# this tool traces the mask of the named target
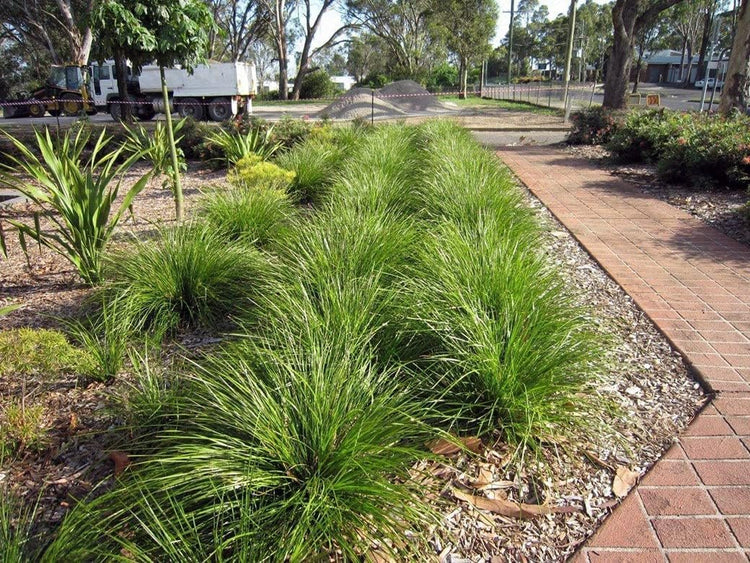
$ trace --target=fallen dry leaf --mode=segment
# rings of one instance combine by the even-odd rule
[[[615,495],[620,498],[625,497],[635,484],[640,474],[630,470],[624,466],[618,466],[615,477],[613,482],[612,489]]]
[[[458,499],[463,500],[480,509],[489,511],[500,514],[507,517],[527,519],[549,514],[558,511],[549,506],[521,503],[517,503],[502,499],[490,499],[469,494],[454,488],[451,493]]]
[[[443,455],[445,456],[452,455],[461,451],[462,449],[466,449],[474,453],[480,453],[483,445],[481,439],[477,437],[463,437],[461,438],[455,438],[459,443],[440,438],[429,443],[427,445],[431,452],[437,455]],[[458,444],[462,444],[463,448]]]
[[[119,476],[131,462],[128,456],[125,452],[119,451],[112,451],[109,455],[109,459],[113,460],[114,466],[114,475]]]

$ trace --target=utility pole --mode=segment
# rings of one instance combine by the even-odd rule
[[[568,100],[572,58],[575,28],[576,10],[576,0],[571,0],[569,15],[569,31],[564,78],[563,99],[565,107],[565,121],[568,122],[570,111]]]
[[[508,52],[508,84],[510,85],[511,81],[512,71],[511,73],[512,61],[513,33],[514,23],[514,0],[511,0],[510,17],[509,35]]]

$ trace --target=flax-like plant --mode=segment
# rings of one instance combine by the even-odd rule
[[[103,131],[96,141],[89,157],[85,160],[82,155],[91,135],[81,129],[74,135],[67,131],[57,143],[52,139],[49,130],[35,132],[36,145],[41,155],[41,159],[20,140],[6,135],[21,156],[7,155],[11,164],[4,165],[0,177],[0,183],[17,190],[42,208],[45,218],[53,224],[50,230],[42,230],[40,223],[40,213],[35,213],[33,226],[12,220],[7,221],[18,230],[22,246],[26,246],[24,237],[29,237],[64,257],[75,267],[84,282],[94,285],[101,280],[102,254],[120,219],[138,193],[146,186],[150,173],[143,175],[126,192],[119,205],[115,207],[123,175],[140,157],[139,153],[133,154],[121,163],[117,164],[123,148],[107,151],[111,138]],[[17,176],[19,172],[31,179]]]
[[[208,142],[221,148],[228,168],[235,164],[243,158],[254,154],[259,156],[264,160],[268,159],[282,146],[280,142],[274,141],[273,134],[273,127],[263,130],[254,126],[245,134],[236,131],[232,132],[221,128],[207,138]]]
[[[162,186],[174,191],[174,173],[172,169],[172,161],[169,136],[166,129],[161,122],[157,122],[151,134],[143,125],[138,124],[130,128],[124,125],[126,134],[126,139],[123,144],[125,151],[130,154],[137,154],[152,165],[154,176],[164,175]],[[187,169],[184,152],[177,146],[178,165],[181,173]],[[175,123],[174,132],[176,136],[185,125],[186,118]],[[184,136],[177,136],[174,145],[179,145]]]

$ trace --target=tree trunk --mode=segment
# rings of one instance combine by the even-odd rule
[[[643,48],[639,48],[638,55],[638,59],[636,65],[636,69],[635,78],[632,90],[632,93],[636,95],[640,81],[640,74],[642,69],[643,63]]]
[[[684,78],[685,59],[687,47],[687,43],[686,39],[683,39],[680,63],[680,70],[678,80],[678,82],[682,82]]]
[[[687,47],[687,71],[684,77],[683,82],[683,86],[688,87],[691,81],[692,67],[693,67],[692,62],[693,55],[692,52],[692,42],[688,40]]]
[[[183,217],[183,195],[180,178],[179,162],[175,145],[174,130],[172,122],[171,109],[170,105],[166,80],[164,66],[160,66],[160,73],[163,99],[166,110],[166,127],[170,148],[170,153],[172,165],[172,178],[173,182],[172,186],[173,194],[175,199],[176,217],[178,223],[182,221]]]
[[[730,114],[734,108],[744,112],[750,99],[750,0],[743,0],[739,10],[736,29],[727,71],[726,81],[722,93],[719,108],[719,112],[724,115]]]
[[[704,23],[699,53],[698,67],[697,71],[696,80],[708,77],[708,64],[706,64],[705,72],[704,73],[704,65],[710,41],[710,33],[713,22],[713,16],[714,6],[712,2],[708,7],[708,8],[704,18]]]
[[[117,75],[116,78],[118,90],[118,94],[121,102],[129,102],[129,96],[127,90],[127,63],[125,54],[121,51],[118,50],[115,54],[115,63]],[[133,119],[132,112],[132,106],[128,103],[120,103],[120,116],[122,121],[126,123],[132,123]]]
[[[466,99],[467,95],[467,62],[465,58],[461,56],[459,67],[459,99]]]
[[[637,13],[637,2],[627,2],[627,0],[617,0],[612,13],[614,29],[612,49],[608,63],[603,103],[604,108],[619,109],[626,107],[626,95],[632,60],[634,32]]]

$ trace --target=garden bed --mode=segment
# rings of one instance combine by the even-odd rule
[[[539,241],[538,252],[529,247],[524,251],[529,255],[538,255],[559,275],[565,287],[577,289],[571,293],[570,312],[585,308],[585,329],[602,346],[603,358],[596,358],[595,369],[575,387],[547,397],[547,402],[563,406],[562,417],[539,407],[538,415],[552,418],[535,421],[529,411],[529,420],[509,420],[505,431],[461,418],[451,426],[437,425],[467,438],[468,449],[451,447],[449,436],[438,431],[413,433],[412,441],[420,435],[416,456],[402,476],[386,473],[396,484],[410,475],[411,481],[409,491],[428,501],[428,510],[434,510],[434,515],[425,522],[422,515],[405,512],[402,518],[413,518],[420,526],[395,534],[388,526],[382,541],[371,541],[371,532],[366,534],[367,543],[355,542],[362,556],[378,560],[395,554],[399,560],[410,554],[416,559],[458,560],[465,558],[475,561],[497,558],[513,561],[525,558],[535,561],[562,560],[587,538],[617,503],[613,488],[616,473],[627,470],[629,475],[642,474],[655,462],[706,399],[697,384],[689,378],[685,365],[629,297],[601,271],[572,238],[531,195],[526,193],[520,197],[532,210],[531,221],[541,228],[538,235],[523,235]],[[421,132],[395,128],[373,137],[380,144],[371,149],[357,149],[355,140],[344,155],[344,160],[332,161],[317,175],[301,169],[316,160],[309,158],[322,148],[314,143],[328,143],[327,137],[321,134],[310,146],[297,147],[298,154],[282,155],[277,162],[297,171],[297,179],[291,188],[301,204],[301,218],[312,225],[303,229],[304,236],[277,250],[272,246],[264,250],[292,268],[287,272],[282,268],[278,273],[286,280],[267,297],[256,297],[254,306],[261,307],[277,303],[262,318],[262,326],[270,326],[274,331],[262,333],[274,344],[268,349],[269,342],[240,339],[234,355],[242,356],[252,351],[253,361],[243,366],[241,370],[255,370],[268,359],[261,353],[278,354],[278,363],[298,370],[307,365],[298,358],[297,346],[306,346],[305,355],[329,354],[327,362],[355,362],[351,365],[359,371],[355,342],[367,348],[372,344],[363,344],[360,322],[368,326],[377,315],[401,315],[395,326],[406,323],[393,334],[401,341],[407,333],[412,335],[395,351],[391,351],[385,337],[392,333],[383,330],[394,323],[389,316],[383,316],[384,324],[373,326],[375,347],[370,353],[379,359],[374,364],[394,378],[406,372],[412,378],[423,377],[428,370],[438,370],[443,378],[453,373],[450,369],[443,375],[444,364],[425,360],[426,354],[443,345],[455,346],[440,354],[455,354],[455,362],[471,365],[471,345],[460,343],[467,333],[459,336],[441,315],[451,312],[451,307],[434,307],[429,301],[437,299],[463,299],[461,287],[472,287],[468,281],[455,287],[455,293],[440,293],[450,281],[454,257],[448,254],[437,260],[442,251],[439,237],[433,255],[436,271],[444,276],[439,283],[415,270],[410,277],[419,280],[424,278],[425,287],[415,286],[399,272],[409,271],[416,256],[424,256],[413,230],[417,224],[429,227],[453,218],[440,228],[445,230],[447,240],[456,245],[468,243],[465,239],[457,238],[450,221],[469,229],[483,227],[474,223],[473,214],[465,215],[459,210],[463,200],[447,191],[441,199],[431,199],[436,208],[428,209],[426,218],[418,205],[427,192],[408,193],[402,188],[419,183],[411,175],[417,169],[433,178],[434,183],[419,189],[442,189],[461,176],[445,176],[437,156],[434,160],[410,161],[411,166],[404,166],[404,159],[417,158],[410,151],[413,135],[421,135],[438,150],[445,150],[444,137],[461,135],[454,129],[434,127]],[[143,384],[143,373],[128,363],[122,373],[106,383],[83,383],[74,369],[51,381],[39,373],[26,375],[10,372],[3,374],[0,389],[3,398],[27,396],[44,405],[44,415],[40,424],[49,430],[46,443],[39,449],[28,448],[2,462],[2,482],[22,497],[31,506],[39,496],[40,504],[37,520],[53,527],[76,501],[101,482],[100,492],[104,492],[112,486],[113,471],[122,472],[125,466],[120,451],[131,456],[139,452],[148,470],[151,448],[166,448],[164,455],[170,457],[170,445],[149,443],[133,420],[131,388]],[[15,241],[9,237],[11,260],[2,263],[0,305],[21,302],[25,305],[2,319],[4,328],[34,327],[61,328],[56,317],[79,314],[84,300],[93,290],[78,284],[73,270],[57,256],[44,249],[30,248],[30,269]],[[152,180],[150,187],[135,200],[134,217],[123,222],[117,232],[113,246],[125,248],[132,237],[143,239],[155,236],[155,229],[173,224],[173,204],[170,192],[162,189]],[[185,367],[179,367],[180,357],[187,355],[201,364],[204,350],[213,355],[217,343],[232,339],[221,325],[217,328],[179,329],[165,345],[167,352],[159,357],[160,366],[152,368],[160,374],[162,367],[184,373]],[[224,173],[207,172],[193,165],[186,175],[186,197],[188,214],[194,216],[201,196],[199,188],[223,182]],[[471,147],[458,145],[454,148],[467,158],[478,159],[492,183],[510,194],[517,193],[503,172],[493,171],[490,157],[480,155]],[[382,268],[383,277],[372,278],[378,285],[373,295],[378,305],[368,304],[362,317],[348,317],[353,305],[366,306],[360,299],[368,290],[362,281],[378,271]],[[33,210],[30,206],[15,205],[9,208],[0,208],[0,221],[10,217],[30,222]],[[475,390],[478,403],[485,392],[480,390],[481,380],[474,381],[468,388],[458,379],[453,392],[464,402]],[[541,513],[533,517],[521,518],[503,512],[497,507],[523,501],[528,507],[522,510]],[[226,375],[239,373],[230,361],[219,356],[216,364],[207,364],[205,376],[215,370]],[[591,416],[583,434],[573,422],[581,418],[578,402],[587,404]],[[86,514],[84,505],[79,529],[73,519],[71,530],[82,533],[99,519]],[[341,400],[359,400],[350,380],[341,380]],[[340,537],[329,547],[332,558],[343,558],[348,554],[336,550],[352,537]],[[393,392],[388,382],[363,372],[362,377],[374,377],[373,382],[388,398]],[[368,474],[368,485],[380,487],[387,500],[394,494],[393,485],[371,481]],[[327,406],[327,397],[314,395],[312,399],[321,401],[320,407],[330,409],[330,418],[341,415],[334,404]],[[404,308],[397,296],[405,292],[423,296]],[[322,310],[320,321],[304,306],[312,298]],[[381,206],[410,219],[391,223]],[[490,192],[480,205],[507,205]],[[387,254],[382,254],[386,248],[363,239],[363,235],[381,237],[380,242],[390,245]],[[122,484],[136,485],[130,474],[138,475],[132,467],[122,474]],[[206,379],[205,384],[216,393],[223,393],[219,383]],[[258,320],[251,316],[242,330],[256,330]],[[369,453],[362,453],[361,463],[380,463],[381,453],[368,462]],[[406,386],[406,394],[423,393],[429,388]],[[376,154],[384,168],[377,173],[370,154]],[[479,409],[472,416],[478,420],[494,420]],[[333,213],[325,204],[336,200],[342,207]],[[400,358],[396,372],[387,354],[395,354]],[[337,301],[348,305],[341,310],[327,310],[322,306],[332,307]],[[521,253],[516,267],[531,266]],[[326,145],[329,157],[335,156],[335,145]],[[392,400],[412,402],[398,392]],[[344,166],[348,158],[356,158],[357,166]],[[267,542],[273,542],[276,532],[269,528]],[[520,308],[525,289],[517,287]],[[279,301],[274,292],[288,297],[292,301]],[[244,388],[237,388],[231,393],[243,397]],[[197,448],[199,443],[186,442],[182,447]],[[282,337],[294,335],[295,344],[290,344]],[[325,338],[326,345],[318,350],[319,337]],[[340,288],[357,288],[352,296]],[[369,520],[377,532],[380,520]],[[267,377],[276,377],[269,363]],[[325,388],[331,382],[312,380]],[[470,254],[456,255],[456,259],[472,258]],[[376,174],[382,174],[377,182],[368,183]],[[329,183],[335,168],[337,183]],[[402,189],[387,190],[390,182]],[[550,354],[554,353],[552,341],[547,341]],[[381,230],[383,223],[396,230]],[[240,330],[235,326],[227,332],[235,334]],[[367,400],[362,408],[375,408]],[[536,276],[538,283],[544,283],[544,276]],[[473,202],[471,190],[464,196]],[[473,298],[463,306],[474,306]],[[456,322],[466,322],[462,317],[455,317]],[[527,360],[522,356],[518,356],[519,364]],[[104,495],[110,502],[117,497]],[[185,463],[175,456],[174,463]],[[503,228],[514,229],[511,222]],[[389,428],[387,417],[382,426]],[[416,352],[414,359],[404,358]],[[480,361],[474,369],[483,369]],[[426,236],[436,236],[428,229]],[[199,381],[197,393],[203,392]],[[245,400],[255,400],[252,393]],[[361,261],[361,256],[369,257],[368,261]],[[405,287],[391,293],[403,283]],[[172,523],[178,515],[171,513]],[[348,242],[339,247],[337,241]],[[453,164],[460,168],[460,159]],[[340,344],[342,356],[337,356]],[[220,408],[230,408],[223,402]],[[524,353],[534,354],[533,348]],[[188,366],[189,373],[197,370]],[[484,267],[492,267],[491,260]],[[300,420],[299,424],[313,424]],[[522,340],[519,350],[524,350]],[[392,239],[394,232],[400,235]]]

